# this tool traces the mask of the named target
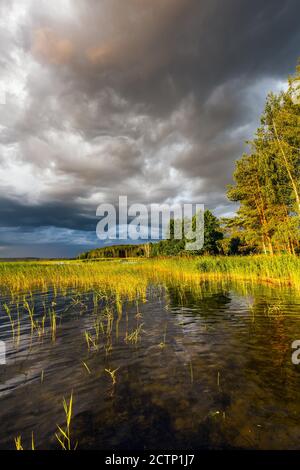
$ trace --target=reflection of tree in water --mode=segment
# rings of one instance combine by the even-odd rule
[[[291,424],[292,416],[295,416],[295,426],[300,411],[300,407],[297,399],[297,391],[300,371],[291,364],[291,343],[299,329],[299,321],[292,319],[286,314],[292,310],[295,299],[278,290],[272,294],[272,290],[260,288],[252,292],[253,302],[245,316],[243,329],[233,328],[232,337],[237,346],[237,368],[233,370],[226,370],[227,379],[224,387],[231,392],[231,405],[227,411],[235,427],[240,430],[240,437],[234,443],[243,445],[241,439],[250,438],[256,448],[271,448],[274,444],[274,430],[276,427],[276,441],[281,443],[282,448],[298,446],[299,433],[289,437],[287,429]],[[234,383],[238,384],[238,388],[232,387]]]
[[[204,316],[207,314],[212,314],[229,306],[231,302],[231,297],[229,292],[225,290],[221,290],[217,285],[215,289],[210,288],[206,290],[205,285],[197,289],[178,286],[169,287],[167,291],[168,295],[168,305],[171,310],[174,308],[175,312],[177,308],[183,307],[192,309],[191,311]]]
[[[223,390],[216,393],[213,409],[226,410],[226,421],[219,420],[220,414],[215,417],[209,415],[201,425],[203,434],[200,441],[213,446],[223,445],[225,441],[236,447],[245,447],[266,448],[273,443],[273,431],[266,423],[271,422],[276,427],[277,444],[279,437],[284,448],[296,446],[300,431],[294,437],[288,436],[286,429],[290,426],[292,416],[300,415],[300,407],[297,401],[297,391],[300,369],[291,364],[291,344],[300,330],[298,319],[289,317],[295,307],[295,294],[280,289],[260,286],[243,286],[243,293],[240,288],[228,290],[218,287],[214,290],[211,284],[208,291],[204,288],[196,290],[180,287],[168,289],[170,311],[177,314],[201,316],[207,324],[213,326],[206,338],[211,345],[215,359],[216,370],[221,370]],[[210,374],[203,362],[201,367],[202,375]],[[184,331],[190,340],[195,328]],[[194,359],[194,370],[198,361]],[[202,339],[200,333],[199,344]]]
[[[271,376],[277,380],[285,380],[285,376],[290,368],[291,343],[294,339],[295,331],[293,330],[290,318],[285,316],[285,306],[280,300],[276,299],[271,300],[259,296],[254,298],[254,302],[251,308],[251,313],[253,317],[253,321],[250,325],[249,332],[251,350],[253,351],[252,356],[255,355],[252,359],[259,368],[261,374],[266,374],[269,382]]]

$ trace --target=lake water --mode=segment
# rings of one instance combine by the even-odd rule
[[[1,298],[0,339],[7,344],[7,364],[0,366],[0,449],[15,448],[14,437],[21,436],[24,448],[30,448],[33,432],[36,448],[53,449],[60,447],[56,438],[57,424],[63,427],[65,420],[62,400],[73,394],[73,414],[71,426],[72,447],[77,441],[79,449],[246,449],[300,449],[300,367],[291,363],[291,343],[300,337],[300,298],[293,290],[262,286],[236,286],[229,284],[203,283],[196,289],[162,286],[149,286],[146,302],[123,302],[122,311],[116,309],[114,303],[96,296],[94,292],[34,293],[27,298],[30,308],[34,305],[33,319],[36,325],[32,327],[23,299]],[[56,328],[50,326],[50,315],[55,310]],[[4,306],[9,308],[11,321]],[[42,320],[45,313],[44,328]]]

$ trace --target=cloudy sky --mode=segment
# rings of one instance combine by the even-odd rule
[[[0,1],[0,256],[71,256],[100,244],[95,235],[97,206],[104,202],[116,203],[119,195],[128,195],[129,202],[143,203],[189,201],[203,203],[218,215],[231,214],[235,209],[225,198],[226,185],[230,183],[235,159],[243,153],[245,139],[250,138],[257,126],[267,91],[284,88],[287,75],[293,72],[300,52],[300,0],[4,0]]]

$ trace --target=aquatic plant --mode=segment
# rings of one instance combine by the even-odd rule
[[[86,362],[82,361],[82,363],[85,369],[87,370],[88,374],[91,374],[91,371]]]
[[[52,286],[54,299],[58,288],[61,290],[69,286],[85,289],[96,287],[98,298],[111,297],[115,299],[115,306],[117,311],[120,315],[124,299],[145,301],[147,286],[154,283],[160,285],[164,283],[181,283],[184,293],[184,286],[191,284],[197,284],[202,279],[228,279],[245,280],[255,282],[268,282],[300,286],[300,261],[298,257],[286,255],[267,256],[263,255],[245,257],[231,256],[211,256],[140,259],[135,263],[117,262],[66,261],[62,264],[54,261],[0,263],[0,284],[10,292],[29,291],[34,287],[44,290]],[[33,306],[24,298],[24,307],[28,311],[33,328],[35,324]],[[74,304],[83,307],[79,298],[74,297]]]
[[[140,339],[141,333],[143,332],[142,328],[144,324],[143,323],[139,325],[138,325],[136,329],[131,332],[130,334],[126,333],[125,340],[125,342],[137,343]]]
[[[21,451],[19,450],[24,450],[22,443],[21,434],[14,439],[15,443],[16,450]],[[31,450],[35,450],[34,434],[32,431],[31,436]]]
[[[87,331],[85,331],[84,334],[88,349],[90,351],[93,346],[94,350],[98,350],[99,349],[99,345],[97,344],[97,340]]]
[[[116,372],[120,369],[118,368],[113,370],[111,369],[105,369],[105,371],[110,377],[112,381],[112,385],[114,386],[117,382],[116,376]]]
[[[19,450],[24,450],[22,444],[21,440],[21,436],[20,435],[15,438],[15,442],[16,450],[21,451]]]
[[[71,434],[70,430],[72,417],[73,403],[73,393],[71,393],[68,403],[64,397],[63,400],[63,406],[65,414],[66,423],[64,428],[58,425],[57,426],[59,432],[54,434],[56,435],[55,436],[63,450],[72,450]],[[78,443],[77,441],[73,449],[74,451],[77,447]]]
[[[166,346],[166,336],[167,328],[167,324],[166,324],[164,333],[163,337],[163,341],[159,343],[159,347],[162,349],[164,349]]]
[[[50,320],[51,336],[53,342],[55,342],[56,338],[56,332],[57,326],[56,317],[56,313],[54,309],[53,309],[49,311]]]
[[[34,308],[33,304],[32,307],[27,300],[25,296],[24,297],[23,306],[26,311],[28,312],[30,320],[31,326],[31,333],[32,335],[35,327],[36,327],[34,319]]]
[[[13,337],[13,341],[15,337],[15,324],[13,319],[11,313],[10,309],[6,303],[3,306],[4,309],[9,319],[11,327]]]

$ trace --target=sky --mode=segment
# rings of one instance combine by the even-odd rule
[[[101,244],[96,235],[96,209],[100,203],[116,203],[120,195],[127,195],[129,203],[157,203],[194,202],[203,204],[217,215],[232,215],[237,208],[226,199],[226,186],[231,183],[235,160],[246,150],[245,140],[251,138],[257,127],[267,93],[272,90],[276,92],[285,87],[287,76],[294,71],[300,52],[300,0],[0,0],[0,257],[71,257]]]

